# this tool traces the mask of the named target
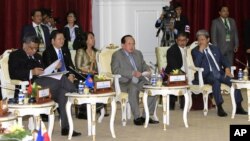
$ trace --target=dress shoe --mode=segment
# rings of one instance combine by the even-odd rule
[[[247,115],[249,113],[247,112],[241,107],[236,109],[236,114]]]
[[[218,108],[217,115],[221,117],[226,117],[227,115],[227,114],[222,107],[223,106],[217,106]]]
[[[154,120],[151,118],[149,118],[149,123],[152,124],[158,124],[160,122],[155,120]],[[141,117],[142,121],[145,122],[145,118],[143,117]]]
[[[141,118],[136,118],[138,119],[134,119],[134,124],[137,125],[143,125],[144,123],[143,119]]]
[[[64,136],[68,136],[69,132],[69,129],[62,129],[61,131],[61,135]],[[72,137],[73,136],[80,136],[82,134],[79,132],[73,131]]]

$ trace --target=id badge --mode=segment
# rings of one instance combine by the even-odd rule
[[[226,42],[230,42],[231,38],[230,40],[230,34],[226,34]]]
[[[69,50],[73,50],[73,42],[72,41],[68,41],[68,46]]]
[[[39,52],[43,52],[45,49],[45,44],[44,43],[40,43],[39,46]]]

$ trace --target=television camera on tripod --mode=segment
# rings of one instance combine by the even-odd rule
[[[156,37],[159,37],[160,32],[162,31],[161,38],[160,46],[170,46],[174,44],[175,44],[175,38],[179,31],[180,32],[184,32],[189,33],[190,31],[190,29],[187,18],[186,17],[182,15],[182,5],[179,3],[174,3],[171,1],[169,6],[164,6],[162,9],[162,13],[159,19],[156,21],[155,26],[158,30],[156,34]]]

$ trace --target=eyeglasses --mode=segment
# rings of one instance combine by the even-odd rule
[[[34,47],[30,46],[28,47],[33,51],[37,51],[38,49],[38,47],[36,47],[32,46]]]

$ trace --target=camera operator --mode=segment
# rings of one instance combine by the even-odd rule
[[[170,2],[170,7],[167,6],[163,7],[163,11],[159,19],[156,21],[155,26],[157,28],[158,28],[157,34],[156,36],[158,37],[160,31],[164,32],[161,40],[161,46],[170,46],[174,44],[176,35],[180,32],[187,32],[189,35],[190,29],[190,28],[188,24],[188,21],[186,17],[182,15],[182,5],[179,3],[177,3],[173,6],[172,2]]]

